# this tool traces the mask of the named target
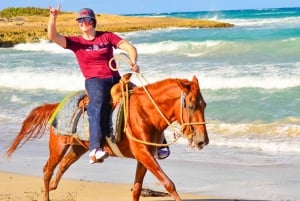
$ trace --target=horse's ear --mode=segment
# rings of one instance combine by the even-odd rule
[[[199,86],[199,82],[196,76],[194,74],[192,81],[193,82],[197,85]]]
[[[176,81],[178,85],[182,90],[184,93],[188,94],[191,88],[190,81],[189,81],[185,79],[176,79]]]
[[[192,79],[192,83],[193,82],[195,87],[197,88],[195,89],[200,89],[199,82],[196,76],[194,75]]]

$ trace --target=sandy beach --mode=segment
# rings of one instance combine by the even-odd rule
[[[110,201],[131,200],[131,184],[104,183],[106,182],[92,182],[79,180],[63,179],[58,189],[50,193],[50,199],[53,201],[89,201],[97,199]],[[25,201],[42,200],[43,186],[41,177],[21,175],[19,174],[4,172],[0,172],[0,201]],[[226,199],[218,199],[213,197],[207,196],[201,196],[185,194],[182,194],[182,199],[186,201],[208,201],[213,200],[215,201],[230,200]],[[141,200],[146,201],[166,201],[173,200],[172,197],[141,197],[140,201]]]

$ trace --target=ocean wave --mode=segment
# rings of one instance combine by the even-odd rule
[[[136,45],[137,48],[139,52],[139,54],[152,54],[150,55],[157,54],[165,53],[168,54],[179,54],[189,56],[198,56],[205,55],[217,48],[223,45],[225,43],[222,41],[213,41],[210,40],[202,42],[188,41],[163,41],[156,43],[141,43]]]
[[[299,75],[282,75],[278,76],[274,75],[272,77],[267,74],[263,75],[255,75],[251,76],[241,75],[235,75],[230,72],[230,68],[223,70],[222,73],[228,73],[227,76],[219,76],[217,71],[209,72],[209,69],[203,69],[200,74],[199,69],[191,69],[184,74],[179,70],[172,72],[172,77],[191,79],[195,74],[198,78],[202,89],[211,90],[234,89],[250,88],[273,89],[283,89],[299,87],[300,85]],[[0,70],[0,87],[22,90],[27,90],[42,89],[49,90],[70,91],[79,90],[84,88],[84,79],[79,69],[71,69],[67,70],[63,68],[55,70],[40,70],[42,71],[35,70],[29,71],[17,69],[8,71]],[[143,73],[145,78],[151,83],[171,77],[169,71],[162,73],[156,73],[154,69],[149,73]],[[133,76],[132,80],[136,85],[141,86],[140,80]],[[143,70],[147,72],[147,69]]]
[[[134,43],[140,55],[179,55],[189,57],[196,57],[205,58],[208,56],[217,60],[226,59],[230,56],[234,62],[235,58],[246,59],[251,59],[255,58],[261,60],[267,60],[264,58],[272,58],[276,55],[279,55],[275,58],[298,58],[297,54],[298,50],[297,48],[300,44],[300,37],[292,35],[285,38],[275,38],[271,40],[263,41],[256,39],[254,41],[234,40],[229,41],[225,40],[209,40],[197,41],[200,39],[190,40],[163,40],[155,42],[140,42]],[[28,43],[16,45],[13,49],[16,50],[23,51],[44,52],[54,54],[72,54],[72,52],[61,47],[49,41],[42,40],[38,43]],[[155,37],[156,33],[152,33],[148,37]],[[121,51],[117,49],[114,53],[118,53]],[[258,35],[253,37],[259,37]]]
[[[300,140],[292,140],[294,141],[282,139],[277,140],[269,139],[260,139],[256,138],[252,139],[246,138],[242,138],[228,139],[226,138],[222,139],[215,137],[211,140],[211,144],[218,146],[235,148],[246,149],[250,150],[248,149],[254,150],[259,152],[261,151],[267,153],[280,153],[299,154],[300,152],[300,148],[299,146]]]
[[[224,41],[209,41],[211,40],[201,42],[189,41],[173,41],[169,40],[167,41],[163,41],[155,43],[140,43],[134,44],[138,50],[139,54],[143,54],[147,55],[150,54],[152,55],[164,53],[169,54],[180,54],[190,56],[197,56],[204,55],[213,50],[224,43]],[[54,54],[63,54],[61,53],[68,54],[72,52],[61,47],[54,43],[42,40],[38,43],[24,43],[16,45],[13,49],[23,51],[28,51],[41,52],[39,51],[48,52]],[[116,50],[116,53],[121,52],[118,50]]]
[[[250,76],[232,77],[228,77],[208,76],[205,75],[201,76],[201,87],[204,89],[218,90],[223,89],[233,89],[250,88],[273,89],[283,89],[296,87],[300,86],[300,81],[298,76],[277,77],[277,76],[272,77],[266,76]]]
[[[21,90],[28,90],[43,89],[50,90],[67,91],[71,91],[84,89],[84,79],[78,70],[75,72],[65,72],[67,71],[61,72],[38,72],[40,73],[34,71],[30,72],[21,72],[17,70],[16,71],[1,73],[0,76],[0,87]]]
[[[275,18],[258,18],[252,17],[254,18],[240,19],[239,18],[233,19],[218,19],[218,20],[229,23],[233,24],[238,27],[290,27],[299,26],[300,22],[300,17],[295,17]]]
[[[32,43],[24,43],[18,44],[13,47],[14,50],[28,51],[41,52],[39,51],[48,52],[54,54],[61,54],[63,53],[68,54],[73,53],[69,50],[67,50],[54,43],[47,40],[40,40],[40,42]]]
[[[207,127],[208,133],[210,140],[210,145],[224,147],[232,148],[249,149],[257,151],[262,151],[268,153],[289,153],[287,154],[293,153],[300,154],[300,145],[299,147],[300,139],[300,118],[293,117],[289,117],[279,121],[270,123],[235,123],[213,122],[208,122]],[[173,130],[169,129],[165,132],[166,138],[169,143],[174,140],[173,134]],[[182,138],[177,141],[178,144],[187,144],[187,139]]]
[[[251,137],[274,138],[280,137],[283,138],[299,138],[300,141],[300,118],[292,117],[288,117],[286,118],[275,122],[267,123],[258,122],[248,123],[229,123],[217,122],[211,121],[213,122],[208,122],[208,128],[210,131],[219,135],[232,137],[237,136]]]
[[[278,38],[274,36],[274,39],[263,41],[259,39],[259,35],[253,36],[255,40],[244,41],[246,40],[233,40],[231,41],[223,40],[185,41],[165,40],[157,42],[147,43],[139,43],[135,44],[138,50],[139,54],[146,55],[176,55],[190,57],[196,57],[209,59],[222,60],[227,61],[229,57],[233,61],[245,60],[247,59],[252,62],[255,58],[259,61],[267,61],[274,58],[279,59],[294,59],[299,58],[297,54],[298,50],[297,48],[300,44],[300,37],[290,36],[291,37],[286,36],[286,38]]]

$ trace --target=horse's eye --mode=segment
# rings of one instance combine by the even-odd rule
[[[191,105],[193,104],[189,105],[188,104],[188,109],[193,111],[194,109],[195,111],[195,105]]]

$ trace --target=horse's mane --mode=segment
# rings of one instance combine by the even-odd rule
[[[153,91],[154,90],[159,91],[163,90],[163,91],[167,90],[164,88],[167,88],[169,90],[174,87],[176,86],[177,88],[177,80],[180,78],[169,78],[162,80],[152,83],[145,85],[145,86],[149,91]],[[144,93],[144,87],[135,87],[133,91],[136,94],[140,93]],[[186,80],[185,78],[184,80]]]

